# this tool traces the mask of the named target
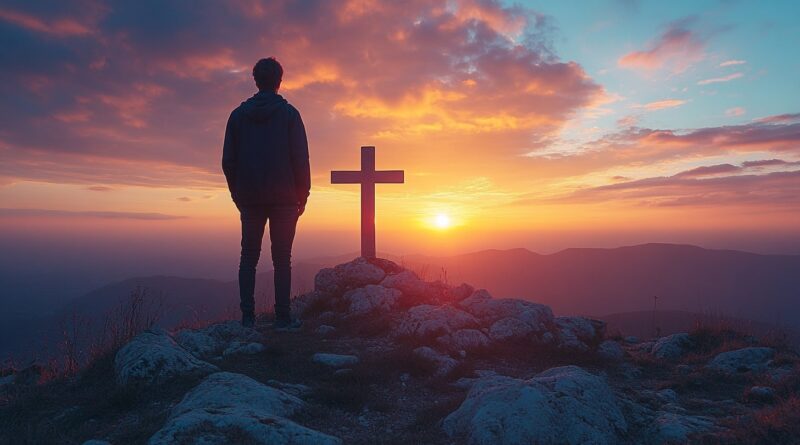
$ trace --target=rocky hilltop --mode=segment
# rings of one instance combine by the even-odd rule
[[[645,341],[608,332],[603,322],[587,318],[555,316],[548,306],[511,298],[494,298],[484,290],[421,280],[417,275],[388,260],[360,258],[317,273],[314,290],[293,300],[293,311],[306,322],[297,332],[274,332],[265,324],[249,330],[232,321],[179,331],[147,330],[75,376],[44,382],[30,377],[31,371],[9,373],[0,379],[2,401],[0,440],[10,443],[213,444],[371,444],[375,443],[564,444],[779,443],[797,443],[800,433],[798,356],[779,340],[763,340],[723,327],[700,327],[693,331]]]

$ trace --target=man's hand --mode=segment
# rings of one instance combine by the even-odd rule
[[[305,209],[306,203],[302,202],[303,203],[298,203],[297,209],[298,211],[298,217],[302,215],[304,213]]]

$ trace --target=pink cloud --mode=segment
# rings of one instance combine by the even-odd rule
[[[57,36],[82,36],[90,34],[93,31],[87,26],[72,18],[61,18],[50,20],[44,20],[35,16],[21,12],[8,9],[0,9],[0,20],[8,22],[34,32],[49,34]]]
[[[743,107],[734,107],[726,110],[725,113],[726,116],[735,117],[744,115],[746,113],[746,109]]]
[[[721,83],[726,82],[743,77],[743,73],[739,72],[724,76],[702,80],[697,82],[698,85],[706,85],[716,83]]]
[[[649,71],[666,68],[673,73],[679,73],[685,71],[688,67],[704,58],[704,41],[687,27],[691,21],[686,19],[671,24],[658,38],[648,44],[645,50],[631,52],[624,55],[618,60],[618,65],[625,68],[644,70]]]
[[[746,61],[742,60],[728,60],[723,62],[718,66],[723,67],[741,65],[746,63]]]

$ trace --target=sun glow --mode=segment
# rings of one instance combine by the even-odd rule
[[[435,216],[433,223],[435,227],[439,229],[446,229],[450,227],[452,223],[450,217],[446,214],[440,213]]]

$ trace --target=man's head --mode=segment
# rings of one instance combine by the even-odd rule
[[[282,80],[283,70],[279,62],[273,57],[260,59],[253,68],[253,77],[260,92],[261,91],[268,91],[277,92],[280,86]]]

